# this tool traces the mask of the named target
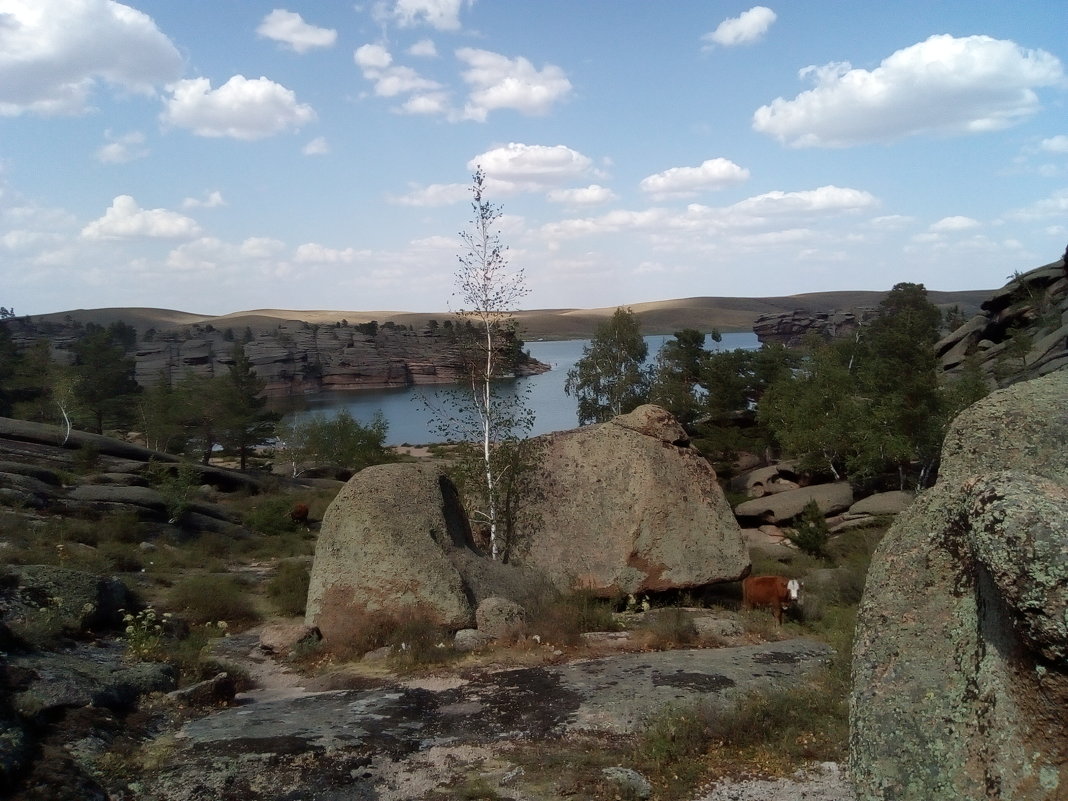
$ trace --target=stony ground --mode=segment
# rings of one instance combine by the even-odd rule
[[[612,654],[565,663],[513,668],[492,667],[410,679],[339,674],[307,679],[259,650],[254,632],[227,639],[222,655],[245,666],[260,687],[238,697],[238,704],[187,723],[167,744],[169,765],[152,782],[145,797],[168,801],[231,798],[408,801],[412,799],[503,798],[533,800],[575,797],[565,777],[529,764],[530,749],[549,742],[556,752],[587,751],[630,731],[656,709],[702,697],[724,702],[756,687],[793,682],[826,660],[829,647],[805,638],[731,647]],[[726,783],[702,789],[695,801],[854,800],[839,766],[828,764],[791,779]]]

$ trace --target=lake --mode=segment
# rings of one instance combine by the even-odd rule
[[[306,408],[291,415],[296,420],[318,413],[330,416],[345,408],[357,420],[364,424],[369,423],[377,411],[381,411],[389,425],[386,445],[423,444],[441,440],[429,425],[432,414],[429,409],[449,388],[439,385],[391,389],[325,393],[307,398]],[[578,425],[577,400],[565,393],[564,386],[568,372],[582,356],[583,348],[589,344],[589,340],[571,340],[527,342],[527,349],[534,358],[551,366],[551,370],[543,374],[513,380],[518,389],[529,389],[528,402],[535,413],[533,435],[574,428]],[[760,348],[755,333],[724,333],[720,344],[706,338],[705,347],[711,351]],[[645,336],[652,359],[670,335]]]

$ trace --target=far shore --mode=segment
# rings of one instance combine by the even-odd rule
[[[625,306],[637,314],[646,335],[670,334],[684,328],[725,333],[749,332],[759,317],[793,312],[820,313],[875,307],[886,295],[887,291],[836,291],[772,297],[700,297],[635,303]],[[34,320],[59,323],[70,320],[107,325],[120,320],[142,331],[150,329],[163,330],[210,325],[216,328],[249,328],[255,331],[272,330],[285,323],[316,325],[356,324],[374,321],[423,329],[433,320],[440,323],[456,317],[451,311],[434,312],[258,309],[218,315],[203,315],[168,309],[114,307],[110,308],[70,310],[31,316]],[[526,340],[588,339],[600,323],[610,317],[616,307],[583,309],[570,308],[515,311],[514,315]],[[933,303],[943,308],[958,307],[965,316],[973,315],[994,290],[931,291],[927,295]]]

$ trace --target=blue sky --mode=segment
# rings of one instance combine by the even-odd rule
[[[212,314],[263,308],[440,311],[451,308],[461,233],[471,217],[469,186],[476,164],[488,174],[488,198],[502,207],[501,237],[529,289],[524,308],[604,307],[695,296],[766,296],[830,290],[884,290],[903,280],[940,290],[996,288],[1011,274],[1058,259],[1068,241],[1068,2],[949,1],[743,3],[633,0],[406,0],[264,3],[242,0],[0,0],[0,304],[25,314],[114,306],[149,306]]]

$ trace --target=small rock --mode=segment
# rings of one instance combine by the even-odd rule
[[[494,637],[476,629],[459,629],[454,636],[453,646],[457,651],[466,652],[476,650],[489,644],[493,641]]]
[[[648,780],[641,774],[631,769],[618,767],[603,768],[602,772],[606,779],[617,785],[624,793],[626,798],[647,799],[651,797],[652,789]]]

